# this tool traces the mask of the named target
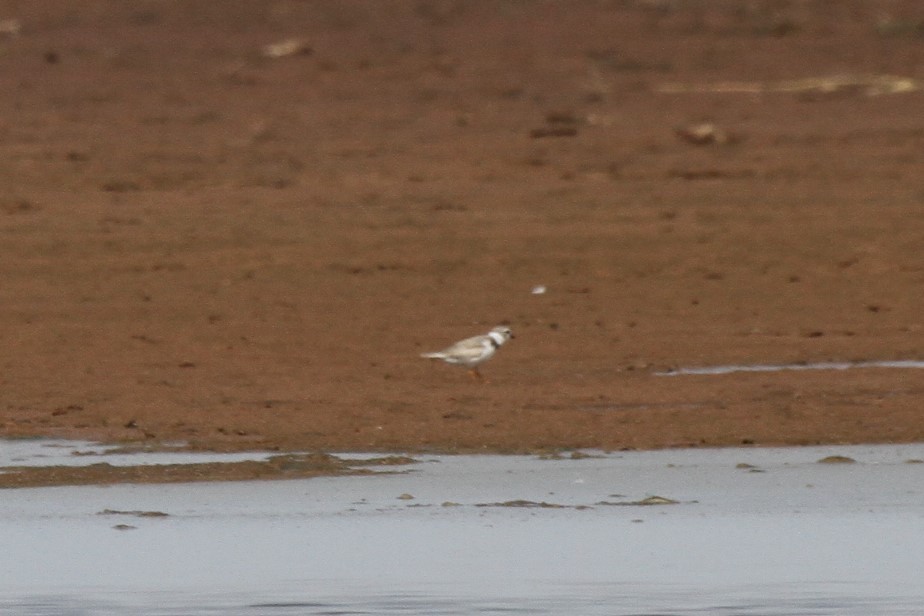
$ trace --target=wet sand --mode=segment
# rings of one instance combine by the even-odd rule
[[[184,483],[216,481],[288,480],[327,476],[346,476],[388,471],[391,467],[404,466],[415,460],[407,456],[395,455],[337,456],[325,453],[293,453],[275,454],[263,451],[230,453],[193,452],[186,447],[166,447],[162,445],[145,449],[66,440],[29,439],[25,440],[0,440],[0,488],[22,488],[76,485],[103,485],[145,483]]]
[[[709,3],[330,2],[128,3],[106,0],[69,3],[18,2],[0,17],[0,225],[0,436],[46,435],[220,450],[363,450],[509,452],[583,447],[622,448],[921,441],[922,371],[894,368],[661,377],[669,368],[814,362],[921,360],[924,356],[921,159],[923,52],[914,2]],[[500,323],[509,324],[518,336],[482,369],[490,383],[474,383],[461,371],[417,356]],[[265,46],[294,39],[289,50]]]

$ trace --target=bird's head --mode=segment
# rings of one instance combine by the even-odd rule
[[[497,342],[498,346],[515,337],[514,336],[510,328],[506,326],[496,326],[487,334]]]

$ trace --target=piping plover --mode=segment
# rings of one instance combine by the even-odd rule
[[[469,369],[469,374],[482,381],[482,377],[476,366],[491,358],[500,346],[514,337],[509,327],[499,325],[486,334],[476,336],[459,341],[439,352],[423,353],[420,357],[427,358],[440,359],[450,364],[463,366]]]

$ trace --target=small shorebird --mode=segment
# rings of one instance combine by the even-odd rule
[[[469,369],[469,373],[479,380],[484,380],[476,367],[493,356],[499,347],[514,337],[509,327],[499,325],[486,334],[476,336],[459,341],[439,352],[423,353],[420,357],[427,358],[440,359],[450,364],[463,366]]]

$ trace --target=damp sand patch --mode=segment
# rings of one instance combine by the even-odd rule
[[[18,444],[21,451],[17,454],[6,455],[0,468],[0,488],[44,487],[74,485],[94,485],[195,482],[300,479],[324,476],[340,476],[382,473],[381,467],[396,467],[415,463],[413,459],[405,456],[393,456],[350,458],[323,453],[303,453],[269,454],[265,452],[225,454],[166,452],[128,453],[122,449],[95,444],[32,441]],[[111,460],[94,461],[112,455]],[[31,446],[31,455],[23,445]]]

